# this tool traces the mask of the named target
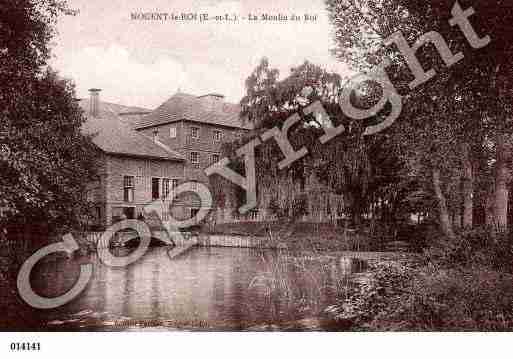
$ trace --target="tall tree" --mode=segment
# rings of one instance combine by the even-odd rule
[[[28,225],[40,222],[50,224],[52,230],[63,230],[78,223],[87,208],[83,197],[88,181],[94,178],[95,172],[94,160],[95,152],[90,138],[84,137],[80,130],[84,117],[75,100],[73,84],[62,79],[46,65],[50,56],[49,43],[53,35],[58,15],[65,9],[66,3],[53,0],[5,0],[0,10],[0,197],[0,223],[4,225],[15,221]]]
[[[355,224],[360,224],[363,214],[368,213],[374,202],[379,202],[384,206],[392,203],[391,198],[400,199],[392,194],[397,183],[397,172],[401,166],[387,140],[386,134],[365,138],[361,121],[354,121],[343,114],[338,103],[343,83],[342,78],[337,74],[329,72],[314,64],[306,62],[299,66],[291,69],[290,74],[282,80],[278,80],[278,71],[271,68],[265,58],[246,81],[247,94],[242,101],[243,112],[263,130],[282,125],[290,115],[299,114],[302,120],[288,132],[295,149],[305,146],[309,149],[309,156],[293,164],[286,175],[305,180],[305,176],[315,173],[318,179],[338,194],[343,195],[347,210]],[[325,144],[319,143],[319,138],[323,133],[321,119],[311,114],[305,115],[302,110],[319,101],[335,126],[343,125],[346,129],[344,133]],[[258,163],[262,170],[256,172],[266,177],[260,180],[278,179],[280,175],[276,165],[281,159],[282,155],[277,147],[264,145]],[[358,101],[365,102],[366,98],[362,97]]]
[[[509,161],[508,152],[504,150],[502,136],[508,136],[508,117],[511,111],[510,87],[511,69],[511,42],[507,24],[511,23],[513,12],[510,5],[500,0],[493,1],[493,5],[468,1],[442,0],[433,1],[389,0],[326,0],[327,8],[335,28],[336,47],[333,52],[341,59],[349,62],[359,69],[364,69],[387,58],[391,61],[388,71],[405,99],[401,122],[413,124],[406,127],[416,135],[397,134],[400,140],[408,139],[412,149],[409,153],[423,157],[430,156],[431,160],[418,162],[430,168],[433,188],[439,199],[439,212],[449,211],[451,207],[462,217],[464,226],[472,226],[473,189],[476,175],[473,156],[477,153],[485,154],[490,143],[494,143],[495,159],[488,159],[495,163],[494,200],[495,221],[501,226],[505,226],[507,195],[507,173],[505,169]],[[397,46],[388,44],[383,41],[399,30],[411,47],[421,35],[434,30],[441,34],[454,54],[461,51],[465,59],[447,70],[436,48],[426,45],[415,53],[424,69],[435,68],[437,76],[412,91],[406,86],[412,79],[412,73],[403,56],[397,56]],[[476,13],[470,19],[479,37],[490,36],[493,40],[489,47],[479,48],[458,29],[450,24],[453,8],[467,9],[473,5]],[[457,201],[450,206],[442,187],[453,187],[455,182],[462,182],[460,195]],[[448,213],[440,213],[440,222],[448,236],[453,236]],[[366,41],[354,41],[353,37],[366,39]],[[423,146],[419,146],[418,138],[423,138]],[[455,173],[459,173],[460,180],[455,180]]]

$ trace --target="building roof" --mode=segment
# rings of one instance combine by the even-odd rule
[[[251,129],[251,126],[241,120],[240,115],[241,109],[239,105],[229,103],[225,102],[221,99],[215,100],[209,99],[209,97],[222,97],[218,95],[197,96],[178,92],[160,106],[148,115],[141,118],[139,122],[134,125],[136,129],[141,129],[179,121],[184,120],[235,128],[247,129]]]
[[[82,127],[83,134],[93,135],[93,143],[105,153],[118,155],[165,160],[181,161],[185,160],[184,156],[159,143],[155,143],[152,139],[141,134],[136,131],[118,116],[113,115],[110,110],[126,106],[114,105],[117,107],[105,107],[102,101],[100,115],[107,113],[106,117],[96,118],[88,116]]]
[[[140,121],[141,118],[153,112],[149,109],[137,107],[121,105],[102,101],[100,101],[100,113],[98,117],[108,119],[120,119],[131,126]],[[90,110],[90,99],[88,98],[86,99],[81,99],[79,102],[79,106],[88,114]]]

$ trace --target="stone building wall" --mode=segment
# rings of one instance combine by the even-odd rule
[[[134,208],[134,214],[136,219],[142,211],[144,207],[152,202],[152,178],[160,178],[160,194],[163,195],[162,188],[162,179],[177,179],[179,183],[183,183],[184,166],[182,162],[165,160],[149,159],[143,159],[108,155],[106,158],[106,175],[103,183],[105,194],[105,220],[107,224],[112,223],[114,217],[119,217],[124,208]],[[134,197],[132,202],[124,202],[124,176],[130,176],[134,177]],[[181,213],[176,213],[177,216],[181,216],[185,203],[182,201],[178,201],[175,210]],[[170,205],[168,201],[162,205]]]

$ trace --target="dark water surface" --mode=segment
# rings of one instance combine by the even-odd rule
[[[78,274],[78,262],[93,263],[93,277],[88,287],[78,298],[63,307],[46,311],[36,311],[44,330],[174,330],[239,330],[282,327],[307,318],[318,318],[327,306],[335,303],[336,296],[347,284],[351,274],[362,269],[363,263],[355,259],[324,255],[235,248],[194,248],[179,257],[171,259],[168,255],[168,247],[151,248],[142,259],[126,268],[112,268],[105,265],[95,255],[77,260],[57,258],[42,261],[36,266],[32,276],[33,289],[41,295],[54,296],[66,292],[76,281]]]

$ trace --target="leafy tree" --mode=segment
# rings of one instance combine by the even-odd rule
[[[255,123],[260,131],[282,125],[292,114],[301,115],[301,121],[289,131],[289,137],[295,149],[305,146],[309,149],[309,155],[296,162],[287,169],[280,171],[276,165],[283,156],[278,147],[272,141],[261,146],[257,163],[260,185],[277,185],[283,176],[291,177],[299,181],[305,181],[312,173],[316,173],[318,179],[336,193],[343,195],[347,212],[355,224],[360,224],[363,215],[373,209],[392,207],[392,197],[399,201],[397,184],[398,180],[396,171],[401,167],[401,163],[389,146],[387,135],[382,135],[365,138],[361,121],[354,121],[343,114],[338,103],[344,80],[337,74],[328,72],[317,65],[307,62],[291,70],[290,74],[282,80],[278,80],[278,70],[270,68],[268,61],[264,59],[246,82],[247,94],[242,101],[243,112]],[[320,101],[333,123],[338,126],[342,124],[346,129],[345,133],[325,144],[318,142],[323,133],[321,120],[312,115],[304,115],[302,110],[316,101]],[[358,101],[366,101],[363,97]],[[304,92],[305,87],[310,91]]]
[[[414,165],[410,172],[424,176],[419,183],[428,183],[427,179],[431,178],[432,193],[437,199],[440,222],[446,235],[452,237],[453,229],[449,220],[451,209],[463,218],[463,226],[470,227],[473,221],[473,190],[487,182],[488,167],[476,163],[495,163],[494,173],[495,221],[499,226],[505,226],[505,204],[507,200],[507,175],[506,168],[509,158],[506,144],[509,131],[507,119],[511,116],[511,43],[507,28],[512,19],[513,11],[506,2],[499,0],[484,4],[467,1],[459,1],[463,10],[473,5],[477,14],[471,17],[471,22],[480,34],[490,36],[493,40],[490,46],[477,50],[470,47],[461,33],[450,26],[451,9],[455,4],[455,0],[441,0],[425,2],[402,0],[326,0],[327,8],[335,28],[336,47],[333,51],[341,60],[348,62],[359,70],[366,69],[387,57],[391,62],[388,71],[401,93],[405,94],[402,115],[393,129],[397,137],[396,142],[404,144],[405,161]],[[442,34],[454,53],[462,51],[465,59],[447,70],[433,46],[425,46],[416,53],[425,69],[436,68],[437,76],[411,92],[406,86],[412,79],[411,71],[393,46],[387,46],[383,41],[396,31],[400,31],[411,45],[420,35],[434,30]],[[495,150],[495,158],[481,159],[491,145]],[[457,196],[447,196],[456,192],[461,194]]]
[[[5,0],[0,11],[0,100],[0,213],[0,224],[21,223],[27,226],[32,224],[47,223],[53,231],[63,230],[80,222],[87,209],[83,196],[88,182],[95,177],[95,151],[90,138],[84,137],[80,130],[84,117],[75,100],[73,84],[61,78],[46,65],[50,55],[49,45],[58,16],[65,8],[65,3],[52,0]]]

